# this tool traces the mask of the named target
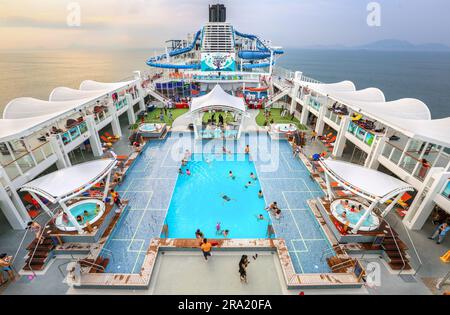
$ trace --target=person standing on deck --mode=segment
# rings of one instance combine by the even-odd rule
[[[447,233],[450,231],[450,227],[447,222],[445,222],[436,228],[433,234],[429,239],[433,240],[437,238],[438,238],[437,242],[435,243],[440,244],[443,242],[443,241]]]
[[[208,261],[208,257],[211,257],[212,244],[210,242],[209,243],[207,238],[204,238],[201,247],[202,252],[204,257],[206,261]]]

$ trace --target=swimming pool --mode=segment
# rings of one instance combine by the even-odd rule
[[[196,229],[200,229],[207,238],[224,238],[221,234],[216,232],[216,225],[220,222],[220,231],[229,230],[228,238],[240,239],[259,238],[267,238],[267,229],[270,222],[270,218],[265,208],[264,198],[259,198],[258,193],[261,187],[258,179],[251,179],[250,174],[257,174],[254,164],[250,161],[248,156],[241,154],[216,155],[210,154],[205,155],[194,154],[187,166],[183,167],[183,174],[179,175],[166,220],[168,226],[169,238],[194,238]],[[184,174],[188,168],[192,172],[191,176]],[[233,174],[233,178],[228,175],[231,170]],[[258,219],[260,214],[265,219]],[[251,185],[246,187],[250,180]]]

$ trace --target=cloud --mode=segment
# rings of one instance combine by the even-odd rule
[[[38,19],[30,17],[18,16],[11,16],[0,19],[0,27],[5,28],[24,28],[47,29],[69,29],[74,27],[68,26],[66,20],[52,20]],[[76,28],[95,30],[93,29],[104,29],[108,27],[107,23],[97,22],[83,22],[80,27]]]

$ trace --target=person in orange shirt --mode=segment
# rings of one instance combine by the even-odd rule
[[[205,238],[204,240],[203,238],[203,244],[202,242],[201,249],[203,254],[206,261],[208,261],[208,257],[212,256],[211,255],[212,244]]]

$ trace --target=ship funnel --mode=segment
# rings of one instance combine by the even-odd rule
[[[221,4],[215,4],[209,6],[209,22],[213,23],[220,22],[226,22],[226,9],[225,5]]]

